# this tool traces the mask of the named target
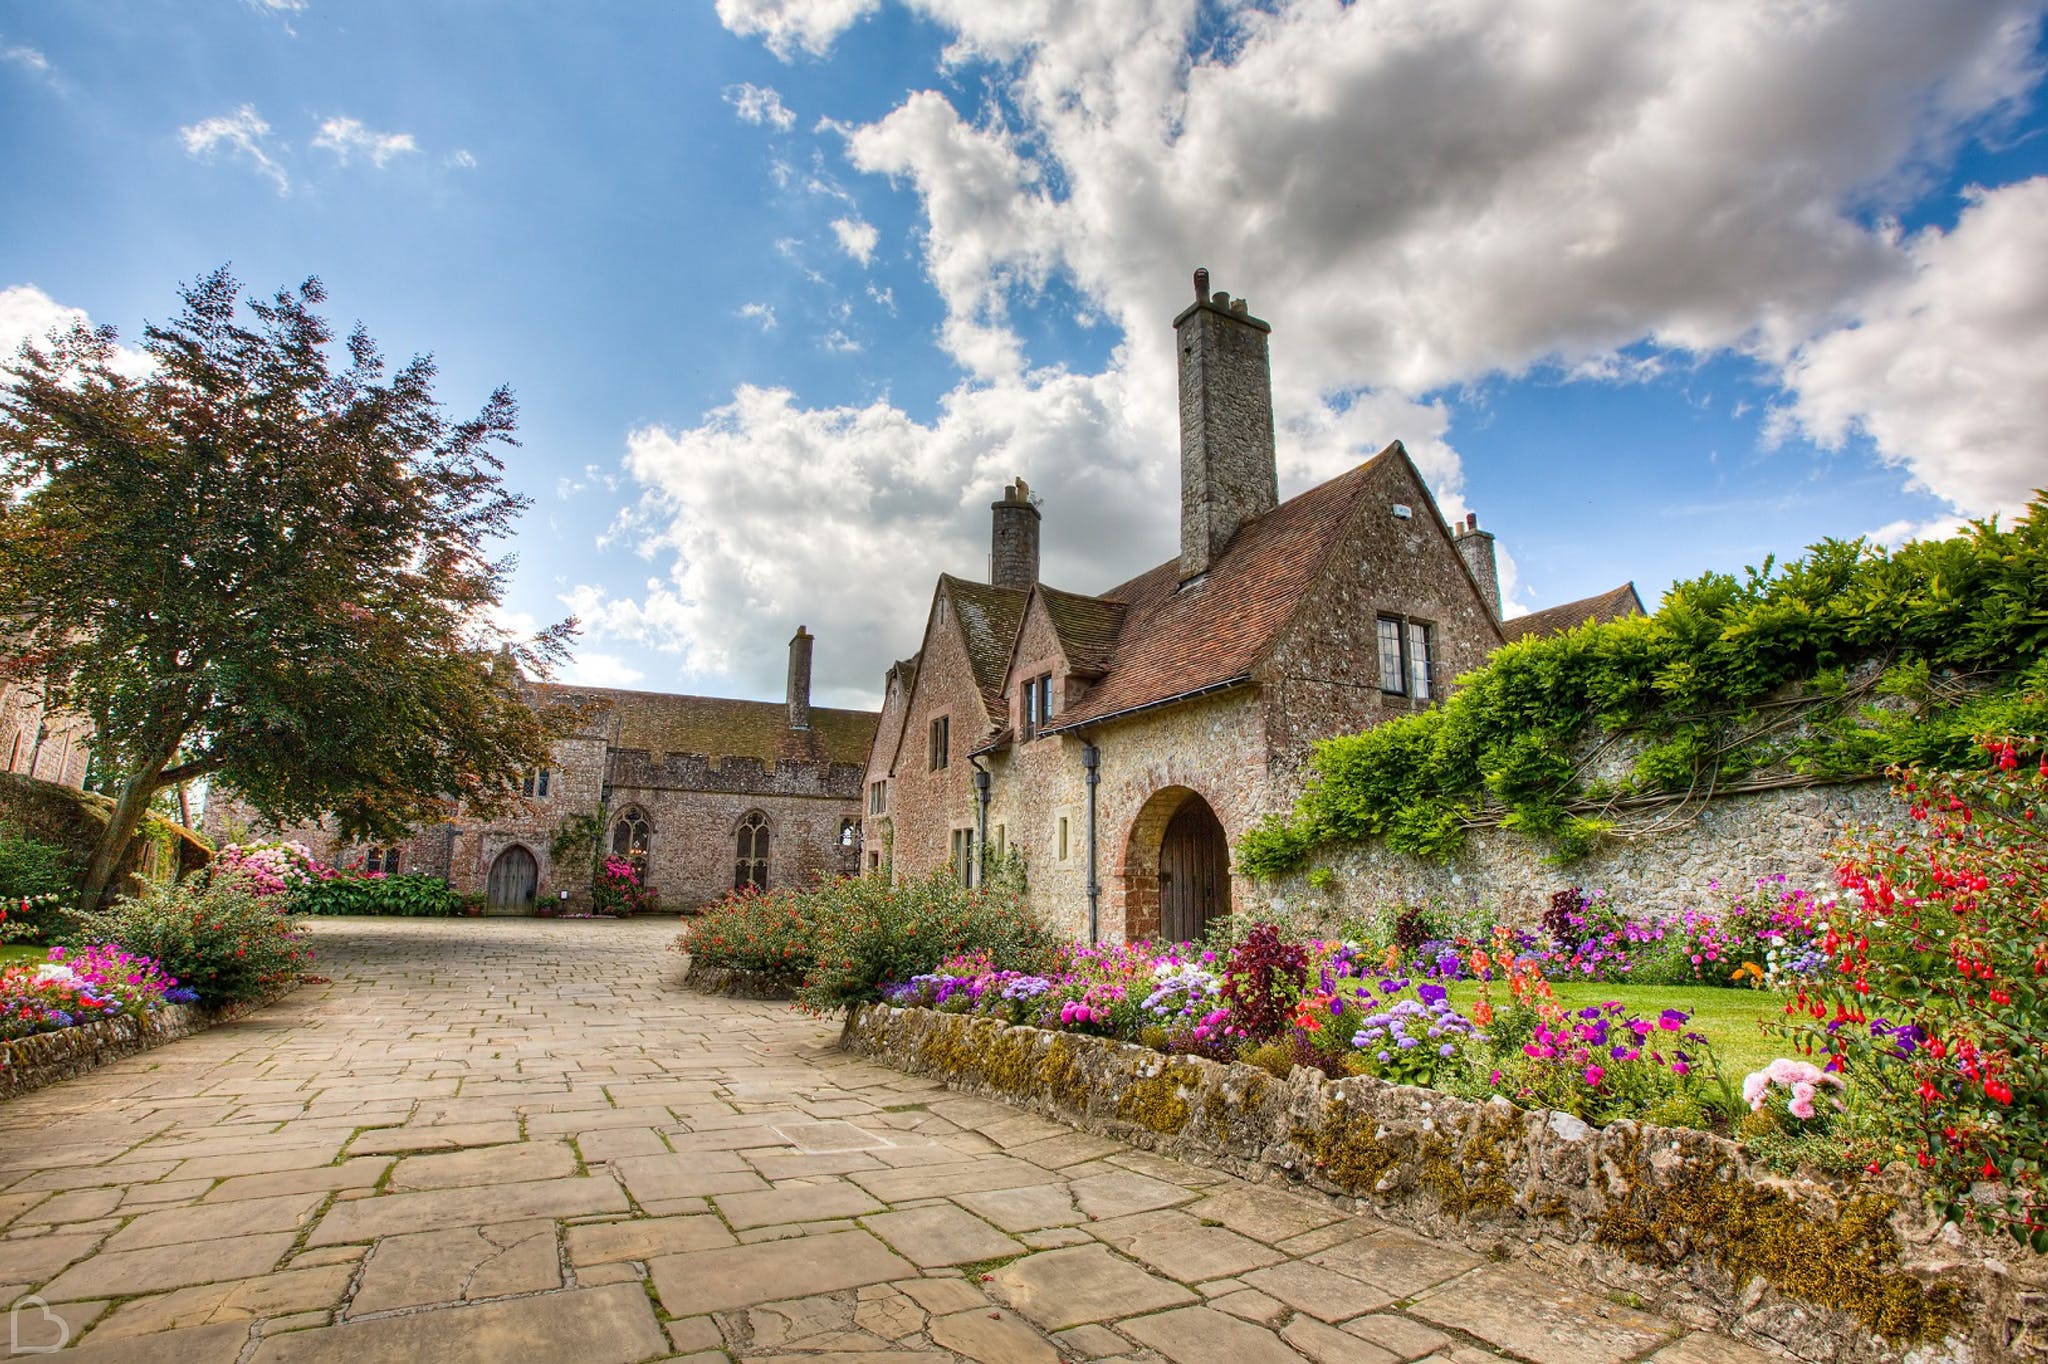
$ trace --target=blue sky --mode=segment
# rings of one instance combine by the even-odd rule
[[[1191,1],[739,0],[667,5],[237,0],[176,6],[104,0],[0,9],[0,145],[11,194],[0,224],[0,344],[81,311],[130,337],[173,309],[175,285],[225,261],[255,291],[321,276],[337,321],[361,321],[393,357],[432,350],[454,410],[510,384],[524,415],[507,477],[530,496],[509,620],[583,619],[573,678],[667,690],[774,696],[795,625],[815,631],[821,700],[871,703],[888,660],[913,650],[934,572],[982,573],[989,502],[1020,473],[1044,496],[1047,581],[1097,591],[1174,553],[1177,463],[1169,325],[1199,264],[1271,323],[1284,495],[1403,439],[1451,513],[1470,509],[1501,537],[1512,603],[1536,608],[1634,580],[1651,603],[1673,578],[1789,555],[1821,536],[1902,536],[2017,507],[2048,477],[2048,145],[2039,3],[1749,0],[1682,8],[1647,0],[1220,4]]]

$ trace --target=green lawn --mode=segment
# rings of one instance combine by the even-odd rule
[[[1654,1019],[1663,1008],[1677,1008],[1692,1014],[1691,1029],[1707,1035],[1726,1075],[1738,1084],[1745,1073],[1763,1068],[1774,1057],[1792,1054],[1786,1041],[1759,1026],[1782,1018],[1783,996],[1770,991],[1696,986],[1655,986],[1554,982],[1552,988],[1559,1003],[1572,1009],[1614,1001],[1621,1002],[1638,1016]],[[1468,1011],[1477,993],[1475,984],[1463,983],[1451,987],[1451,1001],[1462,1011]],[[1505,1000],[1505,990],[1496,986],[1492,996],[1497,1007]]]
[[[7,944],[0,944],[0,968],[24,963],[38,963],[46,959],[48,949],[44,947]]]

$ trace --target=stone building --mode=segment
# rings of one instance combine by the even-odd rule
[[[28,684],[0,681],[0,770],[83,790],[89,757],[88,742],[93,734],[91,722],[83,717],[47,711],[38,688]]]
[[[666,909],[700,907],[745,884],[762,889],[808,884],[818,876],[848,874],[859,868],[858,830],[863,764],[875,731],[876,714],[810,705],[813,636],[801,627],[791,642],[786,699],[779,703],[525,682],[534,703],[564,703],[577,709],[581,721],[555,743],[551,767],[526,774],[516,808],[491,820],[458,818],[418,829],[396,844],[368,845],[342,842],[325,822],[283,830],[262,829],[246,806],[228,796],[209,803],[203,825],[217,839],[249,831],[298,838],[336,865],[439,874],[460,891],[484,893],[493,909],[512,913],[568,893],[572,907],[587,907],[590,871],[587,855],[559,866],[549,850],[569,821],[600,815],[605,849],[635,858]]]
[[[916,655],[892,668],[866,774],[865,859],[901,878],[946,865],[971,883],[989,855],[1015,852],[1024,860],[1031,904],[1062,930],[1082,938],[1194,937],[1251,888],[1233,884],[1230,847],[1260,817],[1292,808],[1313,742],[1428,706],[1504,642],[1493,538],[1472,519],[1449,526],[1401,444],[1286,502],[1278,500],[1267,325],[1196,272],[1196,300],[1177,317],[1182,512],[1179,555],[1097,595],[1062,591],[1038,582],[1039,506],[1020,479],[994,504],[989,582],[939,577]],[[1619,613],[1618,590],[1580,606],[1588,619]]]

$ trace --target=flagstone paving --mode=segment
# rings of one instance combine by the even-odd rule
[[[1540,1364],[1764,1364],[1757,1350],[1288,1192],[1177,1164],[840,1053],[834,1026],[775,1004],[710,999],[680,992],[673,921],[333,921],[313,925],[325,982],[229,1025],[0,1105],[0,1306],[14,1305],[1,1353],[54,1348],[73,1361],[311,1362],[813,1358],[863,1364],[897,1361],[1398,1364],[1522,1360]]]

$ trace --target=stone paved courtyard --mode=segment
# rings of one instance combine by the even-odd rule
[[[318,970],[330,978],[248,1018],[0,1106],[0,1300],[19,1305],[0,1351],[53,1348],[79,1361],[631,1361],[660,1358],[1022,1362],[1115,1359],[1211,1364],[1537,1361],[1541,1364],[1764,1364],[1757,1351],[1282,1191],[1179,1165],[839,1053],[835,1027],[777,1005],[713,1000],[681,992],[672,920],[626,923],[507,920],[317,922]]]

